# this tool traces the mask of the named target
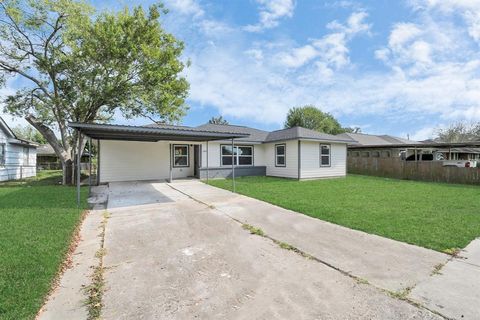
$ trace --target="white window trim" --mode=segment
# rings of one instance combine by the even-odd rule
[[[6,144],[4,143],[0,143],[0,166],[4,166],[6,162]]]
[[[320,144],[320,148],[319,152],[320,156],[319,160],[320,167],[331,167],[331,145],[329,144]],[[328,155],[326,155],[322,154],[322,148],[324,147],[328,147],[329,152]],[[328,157],[329,163],[328,161],[328,165],[326,165],[322,164],[322,157]]]
[[[239,164],[239,158],[240,156],[238,152],[238,150],[236,154],[234,152],[234,157],[236,161],[235,167],[236,166],[245,167],[249,167],[254,166],[254,146],[252,145],[234,145],[234,151],[237,147],[237,151],[239,147],[246,147],[251,148],[253,154],[249,155],[243,155],[243,157],[249,157],[252,159],[251,164]],[[224,165],[223,162],[223,158],[226,157],[232,158],[232,155],[223,155],[223,147],[226,146],[231,147],[231,144],[221,144],[220,147],[220,166],[223,167],[231,167],[232,164]]]
[[[173,167],[176,168],[182,168],[189,167],[190,165],[190,159],[189,155],[190,151],[190,146],[187,144],[174,144],[173,147],[173,156],[172,154],[173,160]],[[186,155],[181,155],[179,156],[175,155],[175,148],[178,147],[185,147],[187,148],[187,152]],[[175,162],[175,158],[177,157],[186,157],[187,159],[187,164],[185,165],[176,165]]]
[[[275,144],[275,166],[278,167],[286,167],[286,153],[287,155],[286,148],[286,144],[284,143],[282,144]],[[283,155],[279,155],[277,152],[277,148],[281,146],[285,147],[284,148],[284,153]],[[278,157],[282,157],[284,158],[284,162],[283,164],[279,164],[278,161]]]

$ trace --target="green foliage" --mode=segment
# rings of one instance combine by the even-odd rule
[[[165,11],[161,5],[153,5],[147,11],[140,6],[115,12],[97,12],[83,1],[69,0],[0,0],[0,85],[7,77],[16,76],[23,78],[25,85],[13,95],[7,96],[4,101],[5,111],[15,116],[24,116],[46,139],[54,148],[62,162],[73,160],[78,137],[67,126],[68,122],[99,122],[108,121],[118,112],[127,118],[142,116],[168,122],[180,121],[187,109],[185,102],[189,86],[182,74],[185,65],[180,59],[184,44],[162,29],[160,21]],[[60,133],[60,141],[55,135],[56,131]]]
[[[39,144],[46,144],[47,142],[45,138],[36,129],[29,125],[25,126],[18,125],[12,129],[15,134],[18,138],[27,140],[38,143]]]
[[[75,188],[56,185],[61,179],[61,171],[43,171],[35,178],[27,179],[20,183],[13,184],[12,182],[0,183],[0,232],[1,236],[0,247],[0,319],[34,319],[52,285],[54,279],[67,253],[73,232],[81,217],[83,209],[77,209],[75,198]],[[86,206],[87,190],[82,187],[82,201]]]
[[[457,142],[480,141],[480,122],[472,123],[459,122],[449,126],[448,128],[441,129],[437,129],[436,136],[437,134],[436,140],[443,142]]]
[[[330,134],[337,134],[342,133],[346,131],[340,124],[331,114],[322,112],[321,110],[312,105],[308,105],[303,107],[297,107],[291,108],[287,114],[287,118],[284,125],[286,129],[287,128],[298,126]]]
[[[236,191],[241,194],[250,196],[304,214],[340,225],[374,234],[440,251],[450,248],[463,248],[471,241],[480,236],[480,201],[472,200],[480,198],[480,187],[474,186],[419,182],[350,175],[343,179],[332,179],[301,181],[268,177],[243,177],[236,179]],[[210,185],[230,190],[231,180],[209,180]],[[455,250],[451,249],[445,252],[452,254]]]
[[[230,123],[225,119],[222,117],[224,116],[220,116],[216,117],[212,117],[208,122],[208,123],[213,124],[227,125]]]

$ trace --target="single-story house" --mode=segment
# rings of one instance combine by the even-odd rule
[[[464,160],[480,160],[480,149],[477,142],[449,143],[430,140],[426,141],[417,141],[386,135],[375,135],[359,133],[343,133],[338,136],[355,140],[355,143],[348,145],[348,158],[397,158],[398,160],[413,161],[423,161]]]
[[[47,144],[40,145],[37,147],[36,160],[37,170],[57,170],[62,169],[62,164],[59,158],[51,145],[47,143]],[[81,159],[82,165],[82,170],[87,166],[89,159],[89,152],[84,152]]]
[[[0,181],[3,181],[19,179],[36,176],[36,149],[37,145],[29,141],[18,138],[1,117],[0,118]]]
[[[192,177],[204,179],[254,175],[259,176],[270,176],[300,179],[342,177],[346,175],[346,166],[347,144],[354,142],[350,139],[322,133],[300,127],[285,129],[269,132],[243,126],[210,124],[192,127],[157,124],[142,126],[132,126],[101,124],[69,123],[69,125],[98,144],[98,183],[118,181],[173,179]]]

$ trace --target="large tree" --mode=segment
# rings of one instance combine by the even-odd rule
[[[73,163],[77,148],[86,142],[68,127],[68,122],[96,122],[109,121],[116,113],[128,118],[142,116],[168,122],[178,121],[186,111],[185,100],[188,90],[188,82],[180,75],[185,65],[179,60],[184,45],[163,29],[160,23],[161,14],[166,12],[161,5],[152,5],[146,13],[140,6],[131,10],[125,9],[119,12],[97,12],[83,2],[72,0],[2,0],[0,4],[0,84],[9,76],[23,79],[21,88],[13,95],[5,99],[5,111],[17,116],[24,116],[28,122],[38,130],[52,146],[62,163],[64,171],[64,184],[73,182]]]
[[[337,134],[342,133],[346,131],[340,124],[331,114],[323,112],[319,109],[312,105],[307,105],[302,107],[295,107],[290,109],[287,114],[287,118],[284,124],[285,128],[289,128],[299,126],[325,133],[332,134]]]
[[[446,128],[437,129],[436,136],[435,140],[443,142],[461,142],[476,141],[480,141],[480,122],[472,123],[459,122],[453,124]]]
[[[230,123],[225,119],[222,117],[224,116],[220,116],[216,117],[212,117],[208,122],[210,124],[214,124],[227,125]]]

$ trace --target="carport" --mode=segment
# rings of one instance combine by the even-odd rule
[[[235,138],[247,137],[247,134],[236,132],[223,132],[204,130],[196,128],[181,126],[160,125],[156,126],[133,126],[121,125],[80,123],[76,122],[68,125],[77,131],[80,137],[78,146],[78,154],[81,154],[84,138],[88,139],[87,143],[90,147],[93,139],[98,143],[102,140],[124,141],[137,142],[155,142],[164,141],[171,142],[182,141],[189,142],[206,143],[206,160],[207,182],[208,180],[208,142],[218,140],[231,140],[233,150]],[[169,148],[169,182],[173,181],[173,148],[174,144],[170,143]],[[77,157],[77,203],[80,204],[80,157]],[[232,178],[233,190],[235,190],[235,179],[234,154],[232,151]],[[100,175],[100,166],[98,163],[97,181],[98,182]],[[90,177],[91,177],[91,156],[89,157],[90,169]],[[91,187],[91,178],[89,179],[89,192]],[[101,162],[100,155],[98,151],[98,161]]]

